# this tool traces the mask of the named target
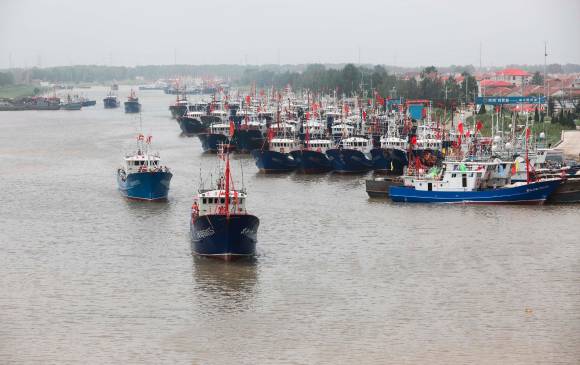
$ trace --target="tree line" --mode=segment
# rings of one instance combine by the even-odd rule
[[[378,94],[382,97],[416,99],[425,99],[458,103],[472,102],[477,93],[477,84],[475,79],[469,72],[465,71],[461,74],[463,81],[456,80],[452,77],[443,78],[435,67],[431,66],[423,69],[417,78],[391,74],[384,67],[379,65],[372,67],[347,64],[342,69],[328,68],[320,64],[313,64],[307,66],[303,72],[294,72],[288,71],[279,73],[269,70],[264,70],[257,67],[246,69],[238,82],[239,85],[254,85],[259,88],[272,88],[281,89],[288,85],[295,89],[307,89],[314,93],[331,94],[336,92],[338,96],[363,96],[374,97]]]

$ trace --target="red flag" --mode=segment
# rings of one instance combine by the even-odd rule
[[[414,134],[411,138],[411,143],[412,145],[416,145],[417,143],[417,136],[415,135]]]
[[[268,130],[268,134],[267,139],[268,137],[268,142],[271,142],[272,138],[273,140],[274,134],[274,133],[272,129],[270,127]]]
[[[483,125],[483,123],[482,122],[478,120],[476,124],[476,129],[478,132],[482,129]]]
[[[526,130],[526,141],[528,141],[530,137],[531,133],[531,131],[529,127]]]
[[[310,118],[310,112],[307,111],[305,114],[306,121],[307,120],[311,119]]]
[[[463,134],[464,132],[462,120],[461,122],[460,120],[457,126],[457,130],[458,130],[460,134]]]
[[[248,94],[245,99],[246,100],[246,104],[248,104],[248,106],[251,102],[251,98]]]
[[[230,120],[229,131],[230,137],[233,137],[234,135],[235,130],[235,126],[233,120]]]
[[[367,116],[367,114],[365,110],[364,112],[363,110],[362,115],[363,120],[366,120]]]

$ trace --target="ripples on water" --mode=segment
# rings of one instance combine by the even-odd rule
[[[138,119],[119,110],[103,110],[100,101],[107,91],[101,88],[87,91],[99,100],[98,106],[79,111],[33,112],[1,112],[0,120],[0,363],[184,363],[203,364],[244,363],[332,364],[475,363],[578,363],[580,355],[580,291],[579,206],[514,207],[404,205],[366,197],[363,176],[281,174],[259,175],[250,158],[235,156],[234,163],[239,183],[241,164],[250,198],[249,209],[260,217],[259,256],[253,261],[228,264],[191,256],[187,222],[191,199],[199,184],[200,173],[214,164],[215,156],[202,155],[198,139],[180,136],[177,123],[169,118],[167,107],[174,98],[155,92],[142,92],[144,132],[153,132],[155,147],[175,173],[168,202],[148,204],[124,200],[116,191],[115,172],[137,131]],[[129,94],[125,87],[119,96]]]

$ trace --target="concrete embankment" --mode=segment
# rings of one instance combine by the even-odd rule
[[[555,146],[555,148],[564,152],[566,158],[573,159],[580,161],[580,130],[566,130],[562,132],[561,142]]]

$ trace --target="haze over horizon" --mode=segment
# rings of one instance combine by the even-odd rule
[[[156,2],[104,0],[90,4],[69,0],[45,2],[0,0],[0,68],[92,64],[128,66],[158,64],[248,64],[363,63],[405,66],[437,65],[480,65],[480,43],[482,67],[512,64],[542,64],[544,60],[544,42],[548,42],[548,63],[580,63],[580,1],[555,0],[547,4],[538,0],[490,1],[482,2],[453,0],[442,2],[411,0],[397,2],[362,0],[348,5],[304,0],[280,3],[262,0],[193,2],[178,0]]]

